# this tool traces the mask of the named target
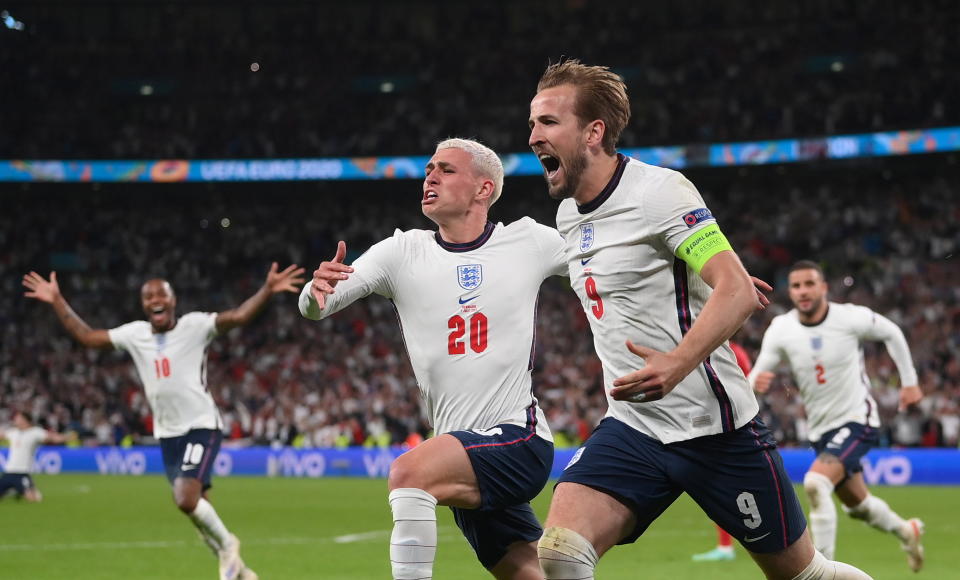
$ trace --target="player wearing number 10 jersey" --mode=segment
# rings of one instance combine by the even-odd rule
[[[861,340],[883,341],[901,376],[901,408],[917,403],[922,397],[906,340],[901,330],[890,320],[863,306],[833,303],[827,300],[827,284],[819,265],[811,261],[801,261],[792,266],[788,277],[790,298],[796,308],[774,318],[764,335],[760,354],[749,378],[758,392],[767,392],[774,376],[773,371],[782,358],[788,361],[798,385],[809,423],[809,438],[818,455],[803,479],[810,505],[810,523],[815,547],[828,557],[834,554],[837,529],[837,514],[831,496],[834,492],[850,516],[898,537],[912,571],[918,571],[923,565],[924,554],[921,538],[924,531],[923,523],[917,519],[904,520],[881,499],[870,494],[863,477],[860,460],[878,440],[879,416],[866,374]]]
[[[218,313],[191,312],[178,318],[175,313],[176,299],[170,283],[161,279],[152,279],[143,284],[140,294],[142,309],[149,320],[134,321],[112,329],[92,329],[74,312],[60,292],[55,271],[48,281],[34,271],[24,276],[23,283],[28,289],[27,296],[50,304],[69,333],[84,346],[96,348],[114,348],[128,352],[133,359],[154,417],[154,433],[159,440],[167,476],[173,487],[174,500],[181,511],[189,517],[205,542],[219,559],[219,577],[223,580],[255,580],[257,575],[245,566],[239,555],[239,540],[227,530],[208,498],[212,468],[222,439],[222,422],[214,401],[206,387],[206,347],[217,334],[247,324],[274,294],[285,291],[296,292],[304,269],[292,265],[279,272],[275,262],[268,273],[264,285],[237,308]]]
[[[334,260],[322,263],[301,294],[300,307],[303,316],[319,320],[374,292],[390,299],[397,309],[407,350],[436,436],[397,458],[389,471],[389,500],[395,521],[390,550],[394,579],[431,578],[436,548],[436,505],[452,506],[456,520],[483,565],[497,578],[542,579],[534,546],[542,531],[528,503],[547,481],[553,460],[552,437],[531,388],[531,363],[537,296],[544,278],[566,273],[562,242],[556,231],[526,218],[505,226],[487,221],[488,208],[500,194],[503,178],[502,164],[494,152],[473,140],[451,139],[440,143],[426,167],[421,211],[439,226],[439,232],[420,230],[400,231],[376,244],[349,266],[344,265],[345,243],[340,241]]]

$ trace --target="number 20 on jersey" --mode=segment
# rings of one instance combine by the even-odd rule
[[[488,318],[481,312],[475,312],[467,319],[459,315],[452,316],[448,321],[448,327],[451,331],[448,337],[448,355],[461,355],[466,353],[467,341],[472,352],[481,353],[486,350],[488,342]],[[463,340],[469,325],[469,341]]]

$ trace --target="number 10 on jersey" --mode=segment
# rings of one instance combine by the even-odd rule
[[[469,342],[471,350],[477,353],[481,353],[487,349],[488,318],[481,312],[475,312],[470,316],[468,321],[459,315],[452,316],[448,321],[448,328],[452,330],[448,336],[448,354],[453,355],[466,354],[466,345],[463,338],[466,333],[468,324],[470,333]]]

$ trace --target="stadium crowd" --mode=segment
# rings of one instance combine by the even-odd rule
[[[627,78],[634,117],[621,139],[621,147],[730,141],[960,125],[960,46],[954,40],[960,14],[952,0],[908,3],[886,0],[789,2],[680,0],[649,9],[642,3],[620,0],[598,3],[585,0],[448,2],[441,11],[429,2],[320,2],[240,3],[228,9],[222,2],[172,2],[115,3],[8,2],[7,9],[24,23],[23,32],[0,27],[0,86],[16,89],[0,92],[5,127],[0,133],[0,159],[305,157],[408,154],[430,150],[435,142],[451,135],[475,135],[501,153],[525,150],[527,106],[537,78],[549,59],[569,54],[571,38],[582,61],[607,63]]]
[[[81,317],[94,327],[109,328],[141,317],[138,290],[144,280],[159,275],[170,280],[179,297],[178,312],[223,310],[236,305],[259,285],[269,261],[300,263],[310,271],[332,255],[337,239],[347,240],[351,259],[396,228],[429,227],[419,210],[416,181],[365,183],[201,185],[93,185],[81,195],[51,186],[31,185],[25,192],[9,195],[0,218],[0,425],[12,408],[25,408],[57,431],[76,430],[86,444],[116,444],[149,441],[152,420],[132,364],[126,354],[86,350],[75,344],[48,309],[21,296],[20,277],[29,270],[58,270],[62,291]],[[957,159],[940,156],[933,158],[739,170],[706,170],[692,176],[751,272],[775,284],[775,305],[752,318],[737,338],[755,356],[768,319],[787,308],[785,270],[794,260],[812,257],[824,263],[833,299],[867,305],[891,318],[905,330],[926,396],[919,408],[897,414],[896,368],[879,345],[867,346],[867,368],[884,420],[883,445],[957,445],[960,426],[960,275],[954,255],[960,246]],[[208,385],[222,409],[230,444],[328,446],[402,444],[429,434],[392,305],[376,296],[317,324],[300,318],[293,296],[278,297],[252,324],[217,339],[209,346]],[[583,440],[605,411],[600,369],[579,303],[563,279],[546,282],[540,296],[534,379],[535,390],[561,445]],[[788,373],[763,400],[763,416],[782,443],[795,444],[805,441],[805,420]],[[537,178],[513,178],[491,214],[505,223],[525,214],[552,225],[553,207]]]

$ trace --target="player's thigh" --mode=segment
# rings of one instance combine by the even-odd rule
[[[443,434],[424,442],[396,458],[391,465],[388,481],[388,489],[409,488],[421,489],[436,497],[440,505],[457,505],[467,507],[480,504],[476,478],[465,450],[458,440],[448,434]]]
[[[876,429],[868,425],[851,422],[825,433],[813,446],[818,455],[817,459],[811,467],[811,471],[822,473],[831,479],[838,487],[843,485],[849,477],[862,472],[861,460],[878,441],[878,433]],[[839,472],[840,476],[836,477]]]
[[[814,556],[814,547],[808,531],[805,530],[800,537],[785,549],[769,553],[749,553],[767,578],[773,580],[789,580],[794,578],[809,565]]]
[[[735,432],[703,437],[670,446],[677,453],[670,473],[682,482],[684,489],[715,522],[737,539],[748,551],[756,553],[772,553],[786,550],[802,536],[807,524],[800,504],[769,430],[759,419],[755,419]]]
[[[512,569],[520,570],[538,562],[535,545],[544,532],[528,502],[516,505],[492,510],[452,508],[455,521],[470,544],[483,566],[495,574]]]
[[[614,545],[634,542],[646,529],[682,492],[680,486],[669,478],[666,472],[667,451],[663,444],[612,418],[605,418],[565,468],[555,489],[546,526],[572,529],[590,541],[601,555]]]
[[[451,432],[462,444],[467,454],[476,477],[481,497],[480,508],[485,509],[498,509],[529,502],[541,492],[549,478],[553,463],[554,453],[552,443],[536,435],[531,428],[507,424],[502,424],[490,429]]]
[[[161,450],[166,476],[172,485],[179,478],[200,480],[203,491],[212,487],[211,478],[214,462],[219,451],[222,438],[222,434],[219,430],[201,429],[195,429],[181,436],[161,439]]]

